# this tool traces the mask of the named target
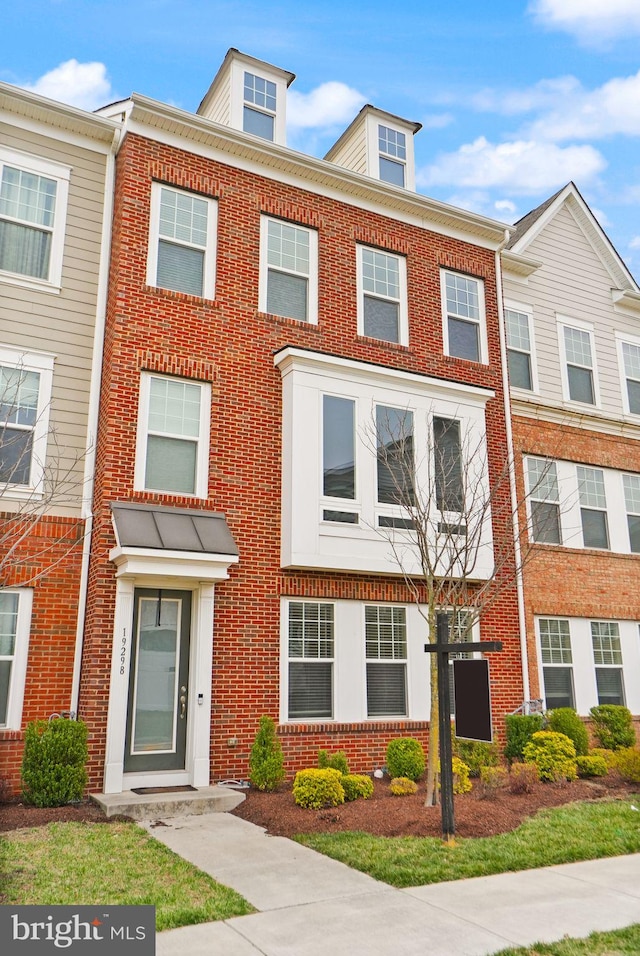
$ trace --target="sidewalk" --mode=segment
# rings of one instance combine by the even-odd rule
[[[269,837],[261,828],[224,812],[169,819],[163,824],[144,823],[153,836],[225,885],[234,888],[259,910],[257,914],[163,932],[157,936],[157,956],[296,956],[477,956],[494,953],[505,947],[560,939],[564,936],[586,936],[592,931],[619,928],[640,921],[640,854],[405,889],[395,889],[282,837]]]

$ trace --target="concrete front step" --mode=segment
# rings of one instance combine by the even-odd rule
[[[116,794],[90,793],[90,799],[100,806],[106,816],[124,815],[136,820],[152,820],[163,818],[230,811],[246,799],[243,793],[230,788],[218,786],[210,786],[191,791],[170,793],[142,794],[126,791]]]

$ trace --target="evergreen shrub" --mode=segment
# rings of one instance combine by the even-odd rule
[[[373,796],[374,788],[371,778],[365,775],[353,774],[346,774],[341,777],[341,783],[345,794],[344,798],[345,802],[350,802],[359,798],[368,799]]]
[[[550,711],[547,715],[548,728],[552,731],[564,734],[573,741],[577,756],[587,755],[589,748],[588,732],[582,720],[573,708],[565,707]]]
[[[605,704],[592,707],[590,713],[593,723],[594,734],[602,747],[611,750],[633,747],[636,743],[635,732],[631,713],[629,709],[618,705]]]
[[[249,778],[252,785],[262,791],[274,791],[285,778],[284,763],[281,744],[276,735],[276,728],[274,720],[266,714],[260,717],[259,728],[250,752],[249,767]]]
[[[621,776],[628,782],[634,784],[640,784],[640,750],[636,748],[630,747],[617,750],[615,766]]]
[[[318,768],[323,769],[330,768],[338,770],[344,775],[348,775],[350,772],[348,762],[345,751],[337,751],[330,755],[327,750],[322,749],[318,751]]]
[[[524,746],[523,753],[525,762],[534,763],[538,768],[540,779],[558,782],[564,779],[573,781],[577,776],[575,745],[566,735],[550,731],[540,731],[533,734],[531,740]]]
[[[87,743],[87,728],[84,722],[62,718],[56,718],[48,721],[38,720],[26,725],[21,777],[23,797],[26,803],[42,808],[60,806],[81,800],[87,783],[86,765],[88,756]]]
[[[421,743],[417,739],[409,737],[391,739],[387,747],[386,756],[387,769],[391,778],[404,777],[417,781],[424,773],[426,764],[424,750]]]
[[[453,754],[461,759],[469,768],[469,775],[473,778],[481,777],[481,768],[486,767],[494,767],[498,765],[500,760],[499,747],[495,743],[461,740],[453,737]]]
[[[527,715],[515,714],[506,715],[506,744],[504,752],[509,762],[522,762],[524,747],[529,741],[534,733],[541,731],[543,727],[543,714],[531,714]]]
[[[538,767],[532,763],[515,762],[510,765],[508,780],[509,789],[511,793],[516,794],[532,793],[540,778]]]
[[[303,770],[297,772],[293,783],[293,794],[296,804],[304,808],[319,809],[330,806],[336,806],[345,802],[345,791],[341,783],[342,776],[339,770],[331,768],[312,768]]]
[[[606,776],[608,772],[608,768],[605,760],[602,756],[591,754],[586,755],[577,755],[576,762],[578,776],[582,778],[601,776]]]
[[[418,789],[417,783],[414,781],[406,777],[396,777],[390,781],[389,789],[392,794],[398,796],[403,796],[415,794]]]

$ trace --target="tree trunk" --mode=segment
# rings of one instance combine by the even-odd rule
[[[438,683],[438,654],[433,652],[430,656],[430,711],[429,744],[427,758],[427,773],[425,806],[433,806],[438,804],[439,800],[438,775],[439,745],[439,706]],[[435,634],[435,628],[431,633]]]

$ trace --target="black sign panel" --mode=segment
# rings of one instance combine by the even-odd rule
[[[455,707],[455,737],[492,743],[492,728],[489,681],[489,662],[485,659],[453,659]]]

